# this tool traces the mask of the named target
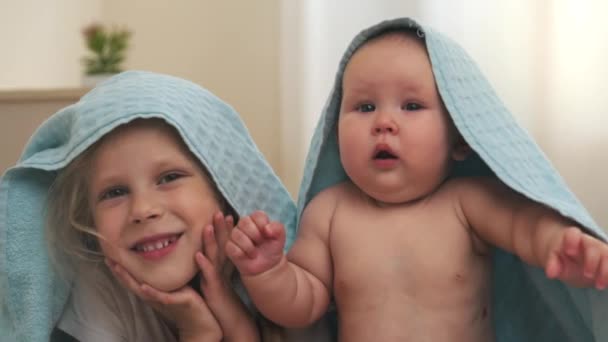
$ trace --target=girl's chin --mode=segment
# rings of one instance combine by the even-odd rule
[[[169,273],[165,277],[156,277],[152,279],[146,279],[143,281],[147,284],[160,291],[169,292],[175,291],[180,289],[189,284],[190,281],[194,278],[195,274],[190,274],[177,277],[172,277],[169,280]]]

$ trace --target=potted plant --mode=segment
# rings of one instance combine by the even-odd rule
[[[95,84],[113,75],[122,71],[121,65],[125,59],[131,32],[123,28],[116,28],[108,29],[100,24],[94,23],[84,28],[82,32],[85,40],[86,46],[90,53],[82,59],[85,70],[84,69],[83,85],[89,87],[95,86]]]

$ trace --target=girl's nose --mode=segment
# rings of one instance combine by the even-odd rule
[[[135,224],[139,224],[148,221],[161,217],[163,212],[163,208],[155,198],[154,196],[146,195],[138,195],[132,194],[132,201],[133,199],[131,210],[131,222]]]
[[[397,134],[399,130],[398,126],[390,115],[385,113],[378,113],[376,119],[372,128],[372,135],[389,134]]]

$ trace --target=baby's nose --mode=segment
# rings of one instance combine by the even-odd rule
[[[392,118],[388,115],[382,115],[381,113],[378,117],[373,127],[373,134],[377,135],[378,134],[394,134],[398,133],[398,127]]]

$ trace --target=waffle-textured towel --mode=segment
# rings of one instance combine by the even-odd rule
[[[460,46],[444,36],[407,18],[401,18],[380,23],[365,30],[355,37],[342,58],[332,91],[324,109],[311,143],[298,200],[298,211],[301,215],[303,208],[313,196],[325,188],[347,179],[339,157],[335,127],[341,99],[341,85],[344,68],[355,51],[368,40],[388,30],[411,30],[424,37],[439,92],[452,118],[461,134],[476,153],[461,164],[455,172],[460,175],[495,175],[514,190],[538,202],[543,203],[576,221],[592,234],[606,241],[606,235],[596,224],[526,132],[519,127],[472,60]],[[601,292],[591,289],[576,289],[546,278],[542,270],[525,265],[514,256],[503,251],[497,251],[494,260],[494,297],[496,337],[499,342],[567,341],[588,342],[608,342],[608,325],[602,321],[608,317],[608,292]]]
[[[232,108],[198,85],[178,78],[145,72],[130,71],[117,75],[86,94],[79,102],[60,111],[47,120],[30,139],[17,165],[6,172],[0,181],[0,341],[48,341],[50,332],[60,314],[68,294],[70,284],[60,280],[50,266],[43,233],[45,201],[49,188],[57,172],[88,147],[117,126],[139,118],[161,118],[176,128],[192,152],[208,170],[221,192],[240,216],[259,209],[266,211],[272,219],[284,222],[287,228],[288,244],[293,240],[295,232],[296,208],[288,193],[255,145],[237,113]]]

